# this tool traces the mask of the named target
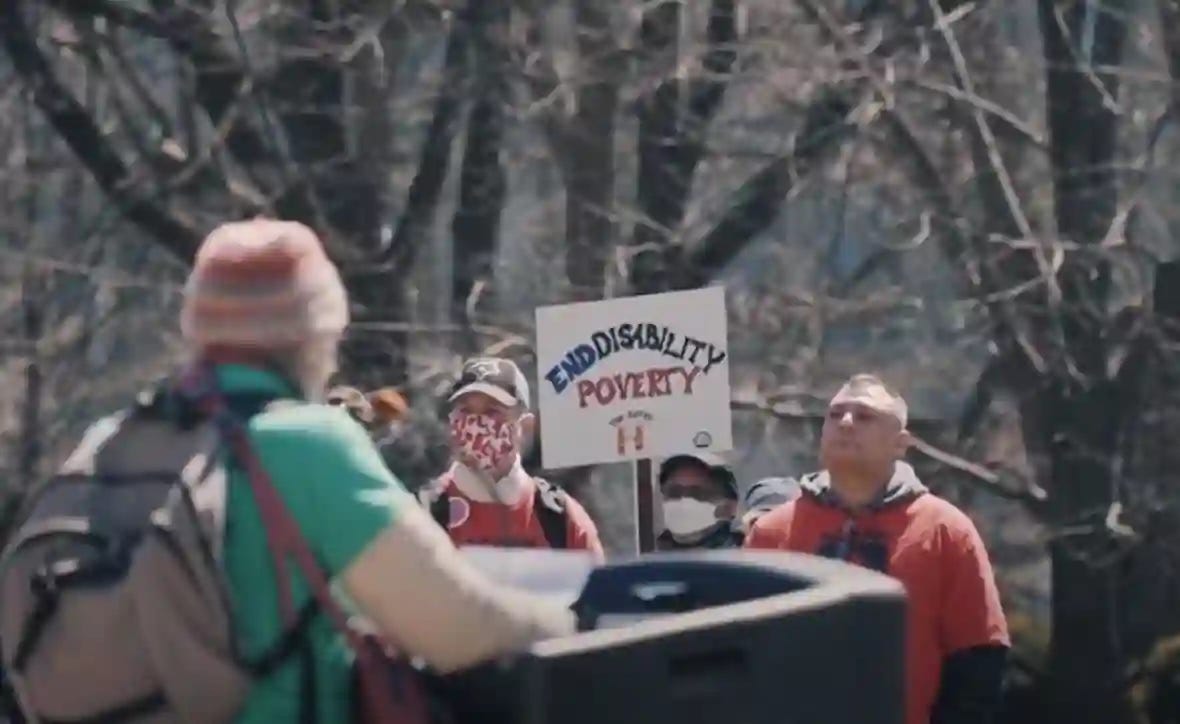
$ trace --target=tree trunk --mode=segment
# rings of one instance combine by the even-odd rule
[[[652,3],[642,17],[640,33],[641,46],[648,65],[647,73],[659,79],[653,91],[640,100],[638,115],[638,173],[636,183],[636,194],[639,217],[635,225],[632,243],[636,248],[630,270],[631,289],[635,293],[644,294],[659,291],[667,284],[671,236],[679,225],[691,180],[683,178],[675,162],[679,128],[681,87],[677,74],[680,46],[681,3],[676,0]]]
[[[620,60],[610,21],[611,3],[600,0],[576,0],[574,8],[579,59],[579,76],[576,80],[576,110],[562,136],[568,148],[557,151],[568,155],[564,163],[566,188],[566,273],[574,300],[601,299],[605,286],[605,273],[609,252],[615,243],[616,228],[613,216],[615,185],[615,131],[619,98],[618,67]]]
[[[654,91],[641,101],[639,113],[639,163],[636,193],[640,218],[634,230],[633,245],[637,248],[631,274],[632,290],[643,294],[670,288],[695,287],[712,276],[716,268],[692,268],[679,235],[682,230],[697,168],[704,154],[705,139],[712,120],[724,96],[736,58],[737,12],[735,0],[712,0],[707,31],[709,46],[701,61],[702,75],[686,81],[680,79],[679,67],[683,64],[678,39],[683,9],[681,2],[665,2],[653,5],[643,18],[640,35],[645,53],[660,79]]]
[[[677,287],[690,288],[706,284],[713,274],[731,262],[779,217],[783,202],[798,182],[821,167],[857,130],[849,118],[853,106],[842,90],[834,87],[823,90],[806,110],[803,126],[793,149],[785,156],[770,162],[744,182],[732,195],[725,214],[694,248],[683,263]]]
[[[475,99],[469,114],[466,143],[460,178],[459,203],[452,222],[453,245],[451,318],[468,329],[458,342],[465,356],[477,352],[477,338],[469,329],[477,322],[475,312],[495,305],[492,287],[494,260],[498,245],[500,223],[506,192],[505,170],[501,161],[501,154],[509,92],[506,82],[509,8],[504,0],[483,0],[473,9],[471,27],[475,81]]]
[[[1039,442],[1050,451],[1050,516],[1057,534],[1050,548],[1052,567],[1052,634],[1049,657],[1049,721],[1104,724],[1123,720],[1122,682],[1125,651],[1118,622],[1117,571],[1111,564],[1112,532],[1103,524],[1113,503],[1119,500],[1114,468],[1122,425],[1129,415],[1106,369],[1109,277],[1108,263],[1084,248],[1102,242],[1116,213],[1118,191],[1114,174],[1118,120],[1113,107],[1118,95],[1117,74],[1103,71],[1120,66],[1125,35],[1126,2],[1098,4],[1039,0],[1038,6],[1047,70],[1047,110],[1055,188],[1055,213],[1059,237],[1083,246],[1068,254],[1058,275],[1060,303],[1047,294],[1050,316],[1044,323],[1053,351],[1051,373],[1038,397],[1045,424]]]
[[[1055,537],[1049,547],[1052,567],[1052,631],[1048,665],[1048,721],[1104,724],[1124,721],[1123,674],[1127,656],[1119,623],[1120,565],[1116,544],[1103,522],[1114,500],[1113,460],[1117,446],[1119,421],[1123,416],[1122,401],[1113,392],[1113,385],[1100,383],[1090,390],[1068,389],[1063,396],[1047,395],[1041,407],[1050,410],[1048,427],[1057,443],[1051,444],[1050,509]]]
[[[1161,19],[1161,31],[1163,35],[1165,50],[1172,82],[1172,109],[1174,113],[1180,114],[1180,0],[1158,0]]]
[[[351,273],[349,279],[356,306],[360,307],[359,319],[383,322],[409,323],[411,310],[407,280],[418,250],[428,242],[451,161],[451,153],[460,107],[460,88],[465,71],[469,29],[465,20],[469,13],[466,9],[454,23],[448,35],[439,88],[431,119],[419,156],[418,166],[392,237],[370,264]],[[353,379],[363,383],[366,379],[384,384],[402,384],[408,379],[409,334],[404,332],[383,332],[379,335],[367,334],[353,338],[346,348],[345,371]]]

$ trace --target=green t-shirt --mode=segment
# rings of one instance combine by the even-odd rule
[[[413,500],[387,469],[365,430],[342,410],[324,405],[302,403],[254,415],[248,426],[257,453],[309,545],[331,578],[337,577],[378,534],[389,527]],[[227,508],[224,555],[239,644],[246,659],[255,659],[273,646],[281,634],[276,582],[262,522],[244,471],[231,470]],[[308,631],[314,665],[316,723],[325,724],[349,722],[351,705],[350,678],[351,652],[326,617],[318,614]],[[295,654],[281,667],[255,686],[236,722],[242,723],[299,722],[300,703],[305,694],[301,675],[301,657]],[[272,394],[277,398],[295,398],[294,390],[275,373],[238,365],[222,365],[216,370],[220,385],[233,406],[234,399]],[[311,593],[293,564],[289,569],[296,610],[306,604]]]

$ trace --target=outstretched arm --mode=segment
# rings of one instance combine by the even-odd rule
[[[421,656],[443,673],[465,668],[498,655],[525,648],[531,641],[574,632],[576,619],[568,609],[522,593],[513,592],[486,579],[464,560],[444,533],[422,509],[405,509],[396,524],[378,536],[344,571],[342,579],[346,591],[387,636],[410,653]]]

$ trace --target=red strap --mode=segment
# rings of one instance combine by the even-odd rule
[[[331,594],[330,584],[258,458],[241,423],[228,424],[227,436],[239,461],[245,468],[266,529],[270,548],[277,557],[281,586],[286,586],[287,610],[293,610],[286,568],[286,555],[292,557],[307,581],[321,609],[327,614],[333,625],[345,638],[357,659],[358,672],[363,681],[362,696],[363,719],[374,724],[408,724],[425,721],[425,704],[412,684],[401,688],[401,701],[394,697],[390,688],[393,672],[386,670],[385,657],[394,657],[396,653],[385,638],[377,634],[369,634],[369,643],[348,621],[348,617]],[[280,588],[280,604],[284,598]],[[369,645],[375,640],[377,646]]]
[[[251,444],[245,426],[230,411],[224,398],[215,388],[212,370],[198,365],[181,378],[181,389],[189,394],[214,420],[238,461],[244,468],[262,519],[277,579],[280,613],[287,625],[293,624],[296,618],[287,563],[291,557],[305,578],[319,606],[358,654],[363,647],[361,637],[348,623],[348,617],[331,594],[329,583],[294,519],[281,498]]]
[[[304,576],[319,606],[356,655],[356,667],[361,681],[360,702],[362,720],[376,724],[413,724],[427,721],[427,708],[422,693],[412,682],[400,687],[400,698],[391,689],[394,674],[386,664],[397,653],[384,637],[376,634],[363,635],[349,624],[348,617],[332,595],[327,578],[253,448],[246,427],[232,413],[214,385],[212,372],[207,368],[196,368],[182,379],[181,386],[213,417],[239,463],[244,467],[263,522],[268,544],[276,572],[280,612],[289,627],[296,621],[287,565],[288,557],[292,558]]]
[[[245,469],[265,527],[269,543],[279,571],[280,587],[286,587],[286,611],[281,612],[289,623],[294,621],[294,607],[290,598],[289,577],[286,564],[288,556],[293,559],[308,583],[318,603],[340,632],[359,643],[359,638],[348,622],[347,616],[331,594],[330,585],[294,520],[269,478],[247,437],[246,431],[239,425],[233,425],[226,431],[235,455]]]

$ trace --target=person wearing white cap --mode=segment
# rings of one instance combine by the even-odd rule
[[[992,570],[983,542],[971,520],[952,504],[927,491],[912,467],[901,460],[911,441],[906,401],[877,376],[863,374],[852,377],[832,398],[821,434],[820,455],[824,470],[800,479],[801,497],[761,516],[745,539],[747,548],[797,551],[841,559],[889,574],[903,582],[908,598],[906,657],[907,697],[905,724],[981,724],[992,721],[999,705],[1002,678],[1009,636]]]
[[[478,357],[466,361],[448,396],[451,451],[454,461],[444,475],[419,491],[419,498],[457,545],[564,549],[588,551],[597,563],[605,559],[597,528],[582,504],[547,480],[529,475],[522,465],[522,452],[531,441],[537,420],[530,410],[529,384],[517,365],[510,360],[497,357]]]

